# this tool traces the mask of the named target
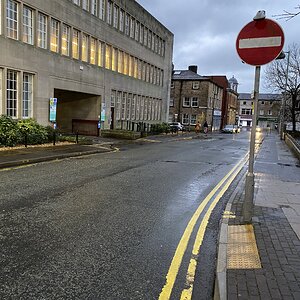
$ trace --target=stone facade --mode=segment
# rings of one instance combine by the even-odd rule
[[[157,123],[168,119],[169,109],[168,104],[172,66],[173,34],[134,0],[97,0],[93,1],[59,0],[0,0],[0,114],[10,115],[14,118],[34,118],[43,125],[49,124],[49,98],[57,98],[57,126],[70,131],[74,120],[101,122],[102,128],[120,128],[127,122],[136,122]],[[90,3],[86,8],[83,3]]]
[[[223,88],[219,85],[213,82],[210,78],[198,75],[196,66],[190,66],[188,70],[177,70],[173,71],[172,82],[171,87],[170,106],[169,121],[177,121],[182,123],[188,129],[194,129],[195,124],[199,122],[201,126],[207,120],[210,130],[219,130],[221,125],[221,118],[222,102]]]

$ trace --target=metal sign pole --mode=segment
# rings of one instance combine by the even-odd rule
[[[254,162],[255,144],[256,130],[257,112],[258,104],[259,91],[260,75],[261,66],[256,66],[255,71],[254,94],[254,112],[252,118],[251,138],[250,142],[249,163],[248,172],[246,176],[245,192],[245,196],[243,208],[243,216],[244,222],[249,223],[251,222],[253,214],[253,209],[254,205],[253,201],[254,191],[254,174],[253,170]]]

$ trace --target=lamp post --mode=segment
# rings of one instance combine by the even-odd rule
[[[277,59],[281,59],[285,58],[284,52],[285,53],[287,54],[287,62],[285,78],[284,94],[282,100],[282,110],[280,126],[280,139],[283,140],[284,138],[285,126],[284,128],[285,120],[285,114],[286,98],[288,81],[289,65],[290,55],[290,51],[282,51],[283,55]]]

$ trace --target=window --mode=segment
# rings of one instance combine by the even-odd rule
[[[148,116],[148,98],[147,96],[144,100],[144,120],[147,120]]]
[[[63,23],[62,30],[62,55],[69,56],[70,54],[70,27],[64,24]]]
[[[268,115],[271,116],[272,115],[272,111],[270,110],[268,110]]]
[[[140,60],[138,60],[138,79],[141,80],[142,78],[142,61]]]
[[[170,97],[169,106],[173,107],[174,105],[174,100],[175,99],[171,98]]]
[[[0,115],[2,115],[2,102],[3,86],[4,85],[3,78],[3,69],[0,68],[0,105],[1,103],[0,108]]]
[[[126,53],[124,53],[124,71],[123,69],[124,73],[122,74],[126,75],[129,75],[129,55]]]
[[[184,97],[183,100],[183,107],[190,107],[190,98],[188,97]]]
[[[264,105],[266,103],[263,101],[261,101],[261,104]]]
[[[191,115],[190,122],[190,124],[195,125],[196,123],[196,117],[198,116],[194,115]]]
[[[37,30],[38,38],[37,43],[38,41],[38,47],[45,49],[47,48],[47,16],[41,13],[38,13],[38,26]]]
[[[121,119],[124,120],[125,120],[126,108],[127,97],[127,93],[123,93],[122,99],[121,110]]]
[[[140,110],[140,120],[143,120],[144,118],[144,107],[145,97],[141,97],[141,103],[140,107],[141,105]]]
[[[104,65],[104,45],[100,40],[98,43],[98,66],[103,67]]]
[[[242,108],[241,114],[244,115],[252,115],[252,109],[250,109]]]
[[[112,61],[111,56],[112,58],[111,49],[112,47],[110,45],[106,45],[105,56],[105,68],[107,69],[111,69],[111,65]]]
[[[247,104],[246,101],[243,101],[243,105],[246,105]]]
[[[100,0],[99,5],[100,3],[99,8],[99,18],[104,21],[105,19],[105,0]]]
[[[126,116],[127,120],[130,120],[131,118],[131,106],[132,98],[132,94],[128,94],[126,107],[127,113],[126,111]]]
[[[194,81],[196,82],[192,82],[192,89],[199,89],[200,83],[199,85],[199,81]]]
[[[7,73],[7,102],[6,109],[7,113],[6,114],[11,117],[17,117],[17,91],[18,82],[17,81],[17,73],[16,71],[8,70]]]
[[[88,35],[87,35],[83,33],[82,36],[82,48],[81,46],[82,52],[82,61],[87,62],[88,62],[88,42],[89,38]]]
[[[33,79],[33,75],[26,73],[24,73],[23,76],[23,90],[22,109],[22,116],[23,118],[27,118],[31,117],[32,113],[31,114],[32,100],[32,94],[33,90],[32,89]]]
[[[115,28],[118,28],[119,12],[119,7],[116,5],[114,5],[114,12],[113,21],[114,19],[113,23],[113,27]]]
[[[97,4],[98,0],[91,0],[91,13],[96,16],[97,14],[98,6]]]
[[[107,4],[107,20],[106,20],[108,24],[112,25],[112,7],[113,5],[111,1],[108,1]]]
[[[89,11],[89,0],[82,0],[82,8],[85,10]]]
[[[111,95],[111,102],[110,106],[113,107],[115,107],[116,91],[112,90]]]
[[[131,17],[130,20],[130,37],[133,38],[134,38],[135,30],[134,26],[135,24],[135,19]]]
[[[54,52],[58,53],[59,47],[59,22],[56,20],[55,19],[51,19],[50,34],[50,50]]]
[[[189,115],[187,114],[183,114],[182,119],[182,123],[185,124],[189,124]]]
[[[121,104],[122,96],[122,92],[118,92],[117,95],[116,110],[116,119],[119,120],[121,119]]]
[[[128,35],[129,35],[129,26],[130,18],[128,14],[125,14],[125,34]]]
[[[193,97],[192,100],[191,106],[194,107],[198,107],[198,98],[197,97]]]
[[[119,30],[122,32],[124,32],[124,18],[125,12],[122,10],[120,10],[119,17]]]
[[[136,99],[136,118],[134,119],[139,120],[140,120],[140,110],[141,100],[141,96],[138,95]]]
[[[259,115],[264,115],[264,110],[260,110],[259,113]]]
[[[135,120],[136,116],[136,102],[137,96],[135,95],[133,95],[132,102],[131,116],[131,120]]]
[[[140,30],[140,34],[139,41],[142,45],[143,44],[144,36],[143,35],[144,31],[144,27],[141,23]]]
[[[112,69],[113,71],[117,71],[118,54],[118,49],[114,48],[112,48]]]
[[[135,39],[138,43],[139,39],[139,35],[140,37],[139,33],[140,27],[140,23],[137,21],[136,20],[135,27]]]
[[[18,39],[18,3],[15,1],[11,0],[7,0],[6,15],[6,23],[7,37],[15,39]]]
[[[175,86],[174,82],[172,80],[171,85],[172,90]]]
[[[79,6],[80,6],[80,0],[73,0],[73,3]]]
[[[32,45],[34,43],[33,34],[33,10],[26,6],[23,6],[23,42],[27,43]]]
[[[134,75],[134,58],[131,56],[129,56],[129,76],[133,77]]]
[[[134,58],[134,78],[136,78],[137,80],[138,76],[138,59],[136,58]]]
[[[144,28],[144,46],[147,46],[148,36],[148,30],[145,26]]]
[[[123,59],[124,56],[122,51],[120,50],[119,49],[118,58],[118,71],[119,73],[123,73],[123,61],[124,57]]]
[[[96,63],[96,52],[97,40],[95,38],[91,38],[90,41],[90,63],[95,65]]]
[[[147,43],[148,48],[152,49],[151,48],[152,37],[152,33],[149,29],[148,36],[148,45]]]
[[[78,30],[73,29],[72,46],[72,57],[75,59],[79,59],[79,34],[80,34]]]

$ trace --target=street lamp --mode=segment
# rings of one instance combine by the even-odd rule
[[[285,79],[284,94],[282,100],[282,112],[280,120],[280,139],[283,140],[284,138],[284,134],[285,130],[284,126],[285,120],[285,110],[287,94],[288,77],[289,69],[290,51],[282,51],[280,55],[279,55],[277,59],[284,59],[285,57],[285,52],[287,55],[287,64],[286,68]]]

